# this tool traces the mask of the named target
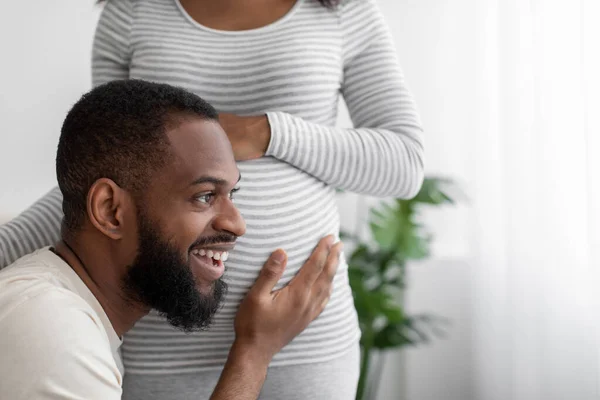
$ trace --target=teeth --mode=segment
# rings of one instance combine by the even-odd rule
[[[215,260],[219,260],[223,261],[223,262],[227,260],[229,256],[229,253],[225,251],[221,252],[211,250],[199,249],[194,249],[193,251],[192,249],[192,254],[202,256],[206,256]]]

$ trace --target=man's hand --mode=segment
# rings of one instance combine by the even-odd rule
[[[287,261],[285,253],[281,250],[275,251],[267,261],[254,285],[250,290],[241,304],[235,320],[236,339],[230,351],[229,357],[211,400],[235,399],[240,400],[253,400],[257,398],[265,379],[267,368],[273,356],[301,332],[323,311],[331,296],[333,279],[336,273],[343,245],[341,241],[334,245],[332,236],[328,236],[320,241],[313,253],[297,274],[286,287],[273,291],[274,287],[281,277]]]
[[[219,113],[219,122],[228,136],[231,143],[236,161],[242,161],[256,159],[264,156],[270,142],[271,136],[270,126],[266,115],[244,117],[233,114],[225,113]]]
[[[332,236],[328,236],[320,241],[316,249],[297,274],[287,286],[277,291],[273,291],[284,270],[286,262],[286,255],[281,249],[274,252],[264,266],[258,279],[241,304],[235,321],[236,341],[260,350],[269,360],[296,336],[301,332],[323,311],[331,295],[332,281],[336,272],[343,243],[339,242],[334,245]]]

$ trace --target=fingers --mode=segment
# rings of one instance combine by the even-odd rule
[[[343,247],[343,242],[340,241],[334,245],[329,254],[324,268],[320,276],[319,275],[319,280],[323,282],[323,284],[329,287],[331,284],[336,274],[339,265],[339,261]]]
[[[332,292],[334,278],[338,269],[340,256],[343,249],[343,243],[338,241],[332,248],[328,256],[323,270],[313,285],[311,297],[315,299],[315,303],[319,305],[316,310],[317,315],[322,312],[328,302]]]
[[[282,275],[287,263],[287,254],[281,248],[273,252],[262,268],[258,277],[251,289],[249,293],[259,294],[264,293],[270,294]]]
[[[309,258],[304,264],[297,274],[290,283],[291,286],[299,285],[309,289],[319,276],[325,266],[331,247],[333,244],[334,239],[333,235],[328,235],[319,241],[315,249]]]

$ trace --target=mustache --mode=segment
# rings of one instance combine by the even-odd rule
[[[211,244],[225,243],[229,243],[237,241],[238,236],[231,234],[221,233],[216,235],[208,237],[204,237],[200,238],[190,246],[190,250],[196,247],[204,247]]]

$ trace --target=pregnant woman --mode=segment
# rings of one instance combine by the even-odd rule
[[[208,331],[187,335],[170,327],[164,319],[154,313],[144,318],[123,338],[122,355],[125,368],[124,399],[151,399],[188,400],[209,399],[234,337],[233,320],[238,305],[270,253],[280,247],[288,251],[289,263],[280,285],[289,281],[311,253],[319,239],[329,234],[339,235],[339,215],[335,198],[336,188],[376,196],[412,197],[419,189],[423,178],[423,156],[422,131],[413,99],[406,86],[388,28],[374,0],[342,0],[338,3],[322,0],[108,0],[102,12],[93,44],[93,86],[118,78],[137,78],[180,86],[201,96],[216,107],[233,146],[243,180],[235,201],[247,224],[247,232],[227,259],[229,291],[223,308]],[[353,400],[359,373],[359,328],[347,274],[347,264],[341,259],[332,297],[324,313],[274,358],[260,398],[265,399],[302,399]],[[32,250],[51,244],[58,238],[62,215],[60,191],[56,188],[15,219],[0,228],[0,262],[2,267]],[[355,129],[335,128],[340,93],[347,104]]]

